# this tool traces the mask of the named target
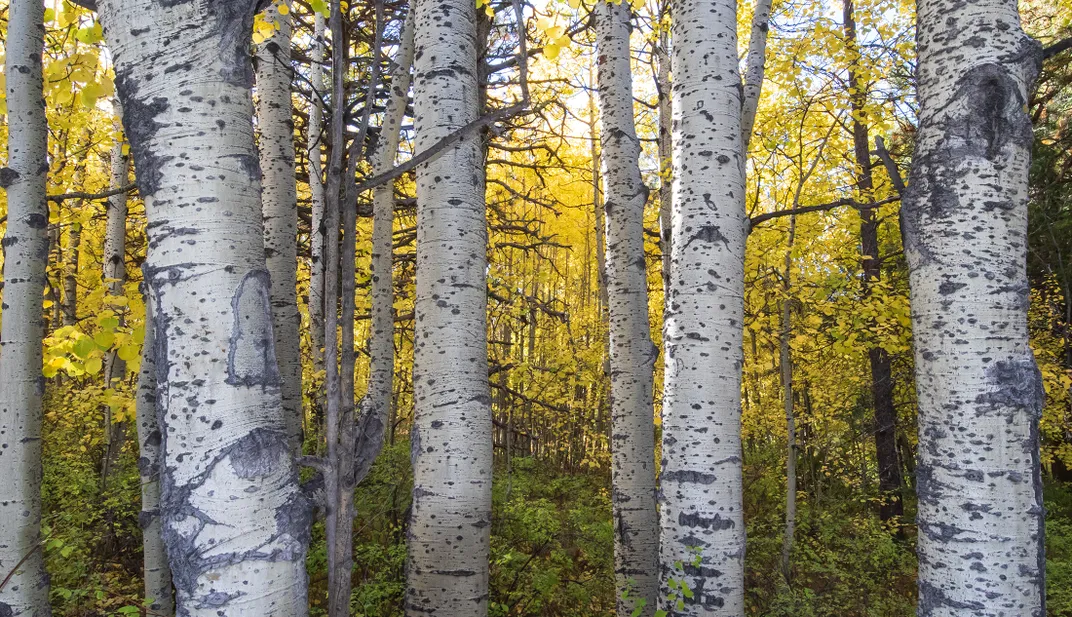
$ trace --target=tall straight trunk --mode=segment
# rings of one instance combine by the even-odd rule
[[[121,297],[125,295],[126,270],[125,253],[128,206],[126,193],[119,193],[109,198],[107,204],[107,216],[103,260],[103,278],[111,296]],[[110,405],[104,407],[105,417],[105,452],[102,464],[101,492],[106,491],[117,470],[117,462],[126,437],[126,423],[113,421]],[[110,186],[113,190],[127,185],[129,177],[129,156],[126,152],[125,140],[118,139],[111,150],[111,171]],[[126,374],[126,364],[113,349],[105,358],[104,373],[106,387],[111,387]],[[122,128],[118,118],[123,112],[117,99],[113,103],[117,116],[115,123],[117,132]]]
[[[487,361],[486,297],[487,237],[484,192],[483,150],[478,136],[472,135],[451,144],[440,156],[417,169],[417,244],[416,321],[413,380],[415,406],[411,442],[414,476],[413,501],[409,531],[405,612],[410,617],[432,613],[440,617],[480,617],[487,614],[488,599],[493,441]],[[443,137],[477,119],[479,100],[476,5],[472,0],[417,0],[412,4],[415,28],[414,85],[417,152],[425,151]]]
[[[644,602],[643,614],[653,614],[658,585],[656,569],[658,546],[655,488],[653,370],[658,351],[651,340],[648,314],[647,271],[644,244],[643,216],[648,194],[639,169],[640,144],[635,129],[629,43],[631,26],[629,4],[599,0],[594,7],[598,54],[597,77],[601,117],[602,167],[606,182],[605,212],[606,228],[606,267],[609,307],[612,479],[617,610],[618,617],[627,617]]]
[[[0,614],[15,617],[50,617],[49,585],[40,544],[42,461],[42,342],[44,334],[43,301],[49,246],[46,194],[47,154],[47,127],[42,93],[43,5],[39,0],[10,0],[5,65],[9,128],[7,166],[0,169],[0,188],[7,189],[8,225],[2,243],[5,254],[2,323],[0,327],[0,479],[0,580],[7,580],[0,590]]]
[[[359,483],[367,474],[383,446],[387,418],[391,404],[394,378],[393,241],[394,185],[388,181],[373,190],[373,225],[371,267],[372,273],[372,292],[369,384],[367,393],[362,401],[360,424],[357,431],[358,444],[355,450],[355,482]],[[394,60],[390,84],[391,92],[373,156],[373,174],[387,172],[394,164],[401,137],[401,127],[408,101],[414,50],[414,26],[412,18],[407,18],[403,26],[400,45]]]
[[[170,617],[175,612],[171,575],[163,540],[160,513],[160,489],[162,432],[157,412],[157,368],[155,362],[156,345],[152,319],[146,319],[144,340],[135,402],[139,450],[138,465],[141,489],[141,511],[139,515],[139,525],[142,531],[144,597],[148,609],[155,615]],[[151,299],[146,295],[147,314],[152,315]]]
[[[790,215],[790,228],[783,275],[783,294],[780,331],[779,336],[779,362],[783,393],[783,407],[785,415],[787,432],[787,471],[786,514],[781,561],[782,574],[787,584],[791,582],[791,560],[795,537],[797,506],[797,442],[793,392],[793,371],[790,341],[792,330],[792,304],[791,300],[792,282],[792,254],[796,233],[796,215]]]
[[[326,24],[323,15],[318,12],[314,16],[314,37],[309,78],[313,90],[306,139],[308,163],[309,186],[311,195],[310,280],[308,307],[310,318],[310,346],[312,353],[314,370],[324,370],[324,306],[324,253],[326,237],[325,226],[325,190],[321,157],[323,142],[322,130],[323,124],[323,98],[326,88],[322,67],[325,57],[325,40]],[[314,409],[315,413],[323,410]]]
[[[348,49],[340,0],[333,0],[329,25],[332,37],[332,92],[330,128],[331,140],[326,181],[323,254],[324,266],[324,359],[326,392],[325,442],[328,464],[324,473],[327,504],[325,526],[328,578],[328,613],[332,617],[349,610],[350,596],[342,597],[341,589],[350,586],[352,545],[352,523],[340,509],[343,453],[339,449],[346,446],[340,433],[344,428],[339,366],[339,322],[340,240],[339,236],[344,165],[345,161],[346,92],[345,83]]]
[[[260,198],[260,173],[253,137],[252,71],[249,55],[255,1],[206,4],[147,0],[101,0],[99,16],[115,58],[116,82],[147,214],[149,247],[144,270],[152,308],[162,441],[161,504],[162,532],[176,589],[177,613],[193,617],[227,615],[296,617],[307,613],[307,581],[304,564],[310,534],[311,508],[299,488],[297,470],[287,438],[272,331],[269,273],[266,268]]]
[[[891,360],[886,350],[876,344],[868,348],[868,356],[871,373],[871,388],[875,417],[875,442],[879,484],[881,495],[880,515],[883,522],[895,521],[904,513],[901,498],[902,477],[896,442],[896,409],[894,404]],[[866,117],[867,86],[858,79],[859,53],[853,0],[843,0],[843,18],[846,43],[850,56],[848,88],[853,120],[853,139],[858,193],[863,201],[874,201],[869,134]],[[863,274],[862,291],[865,298],[871,294],[871,288],[881,279],[881,263],[879,259],[878,225],[877,212],[873,209],[860,210],[861,220],[860,230]]]
[[[664,329],[665,379],[663,410],[663,460],[660,497],[662,596],[669,594],[670,579],[683,580],[694,593],[680,612],[670,605],[664,607],[674,615],[741,616],[744,610],[744,538],[740,423],[743,340],[744,253],[747,224],[744,208],[744,160],[741,141],[741,81],[737,62],[736,5],[732,0],[675,0],[671,3],[673,27],[674,201],[670,292]]]
[[[659,193],[660,207],[660,238],[662,254],[662,274],[664,289],[664,304],[670,284],[670,269],[672,233],[673,189],[672,181],[673,167],[673,123],[671,97],[671,60],[669,48],[669,33],[664,31],[660,35],[658,47],[656,80],[658,92],[659,131],[658,136],[660,183]]]
[[[747,154],[755,123],[761,93],[765,70],[766,47],[769,31],[769,23],[773,0],[757,0],[752,20],[743,87],[743,96],[741,118],[742,151]]]
[[[969,5],[946,0],[918,0],[917,9],[919,126],[911,175],[904,198],[903,227],[910,274],[919,435],[917,478],[918,507],[919,616],[1044,616],[1044,580],[1043,505],[1039,455],[1039,421],[1045,396],[1028,333],[1029,286],[1026,270],[1028,181],[1033,135],[1026,106],[1041,60],[1040,46],[1021,31],[1016,0],[980,0]]]
[[[294,172],[295,164],[294,130],[291,97],[292,70],[290,57],[292,22],[290,15],[290,1],[274,4],[265,11],[265,19],[276,27],[272,36],[258,46],[255,57],[257,97],[256,111],[259,131],[259,153],[262,176],[261,198],[267,268],[271,278],[271,306],[274,341],[281,382],[281,393],[287,436],[292,450],[296,455],[301,453],[303,431],[299,315],[297,303],[297,198]],[[287,7],[287,14],[280,14],[278,7]]]

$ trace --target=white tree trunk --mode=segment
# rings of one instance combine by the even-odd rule
[[[373,194],[372,275],[372,293],[369,384],[367,393],[362,401],[360,424],[357,431],[358,444],[355,450],[355,482],[359,483],[366,476],[383,445],[394,380],[393,241],[394,182],[387,182],[375,188]],[[401,137],[400,131],[409,97],[414,49],[414,26],[412,17],[407,17],[403,26],[400,45],[393,63],[390,82],[391,93],[373,156],[373,175],[389,171],[394,164]]]
[[[744,80],[741,122],[742,150],[746,155],[753,132],[764,78],[765,68],[766,47],[769,31],[769,23],[773,0],[757,0],[754,11],[751,28]]]
[[[290,1],[273,5],[265,11],[264,18],[278,28],[273,35],[257,47],[255,60],[257,95],[258,141],[262,181],[261,192],[266,262],[271,279],[272,316],[276,355],[282,382],[281,393],[288,440],[295,455],[301,452],[303,432],[299,313],[297,303],[297,198],[294,172],[295,166],[294,131],[291,97],[292,72],[290,57],[292,22],[289,11],[281,15],[276,6],[290,7]]]
[[[157,369],[154,356],[156,348],[152,319],[147,319],[144,326],[145,332],[135,403],[139,446],[138,466],[140,478],[142,503],[138,526],[142,529],[144,597],[148,602],[147,606],[153,614],[168,617],[174,614],[174,599],[171,577],[162,536],[160,513],[160,487],[162,434],[157,411]],[[152,314],[151,300],[146,296],[147,316]]]
[[[42,375],[43,299],[48,251],[48,208],[46,203],[47,129],[42,91],[43,5],[39,0],[11,0],[9,5],[5,65],[9,125],[7,167],[0,168],[0,186],[7,190],[8,222],[2,245],[5,252],[0,339],[0,479],[0,581],[13,574],[0,591],[0,615],[7,617],[50,617],[49,586],[40,544],[42,458],[41,437],[43,380]]]
[[[918,7],[918,92],[921,105],[915,155],[903,215],[906,254],[910,268],[919,436],[917,476],[919,543],[919,616],[924,617],[996,617],[1001,615],[1044,616],[1043,508],[1040,476],[1038,423],[1044,401],[1041,377],[1028,341],[1029,286],[1026,272],[1028,176],[1033,136],[1026,105],[1041,60],[1040,46],[1021,31],[1016,0],[982,0],[969,4],[940,0],[920,0]]]
[[[326,24],[323,15],[318,12],[314,16],[314,40],[311,56],[312,60],[309,77],[313,90],[306,140],[309,181],[311,197],[311,238],[310,281],[308,305],[311,330],[310,338],[314,370],[323,370],[324,366],[324,263],[325,221],[325,191],[322,160],[323,97],[328,90],[323,74],[323,64],[325,57],[325,38]]]
[[[658,352],[650,337],[643,221],[648,192],[639,169],[640,144],[635,129],[630,61],[630,5],[599,0],[594,7],[598,55],[597,78],[601,118],[602,168],[605,179],[606,260],[609,307],[612,477],[617,613],[621,617],[629,617],[641,600],[647,602],[643,614],[654,613],[658,584],[656,567],[658,547],[655,483],[653,369]]]
[[[104,280],[112,296],[123,296],[125,292],[126,272],[125,252],[126,244],[126,227],[128,211],[127,193],[115,194],[108,199],[102,270]],[[110,405],[104,407],[105,417],[105,453],[102,465],[102,493],[107,489],[117,468],[117,461],[125,439],[126,423],[113,421]],[[127,186],[129,177],[129,154],[125,152],[125,140],[117,139],[111,151],[111,170],[110,187],[114,189]],[[126,364],[113,349],[106,357],[104,369],[106,387],[113,387],[115,381],[123,378],[126,372]],[[118,100],[113,100],[113,106],[117,116],[114,122],[116,131],[121,132],[121,105]]]
[[[662,271],[665,301],[670,284],[670,259],[672,251],[672,223],[673,201],[672,169],[673,151],[673,128],[671,94],[671,60],[669,46],[669,32],[662,32],[657,49],[657,66],[656,81],[658,92],[659,132],[658,136],[660,183],[659,193],[660,207],[660,245],[662,252]]]
[[[406,614],[411,617],[433,614],[439,617],[480,617],[487,614],[492,476],[492,422],[487,365],[486,306],[486,230],[483,159],[479,136],[472,135],[449,146],[440,156],[417,169],[418,220],[414,384],[415,417],[411,435],[414,481],[412,513],[408,540]],[[443,137],[475,120],[479,109],[476,10],[473,0],[414,0],[416,151],[424,151]]]
[[[311,517],[309,505],[299,488],[296,468],[287,440],[272,330],[269,275],[266,269],[260,199],[260,173],[253,140],[250,50],[254,1],[205,3],[192,1],[102,0],[99,15],[115,59],[116,81],[147,214],[149,247],[145,266],[147,290],[151,298],[158,382],[158,413],[163,427],[161,489],[162,532],[175,585],[178,614],[185,617],[250,616],[294,617],[307,613],[307,581],[304,567]]]
[[[694,593],[680,612],[672,603],[663,607],[673,615],[742,616],[744,609],[744,537],[740,424],[745,236],[748,228],[744,210],[744,159],[741,146],[741,83],[737,61],[736,6],[732,0],[674,0],[671,5],[673,25],[674,198],[670,291],[664,330],[665,380],[663,408],[663,460],[660,495],[662,596],[669,594],[669,579],[683,580]],[[695,554],[689,547],[699,549],[700,565],[694,565]]]

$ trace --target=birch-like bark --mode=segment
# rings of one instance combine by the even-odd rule
[[[409,617],[431,614],[441,617],[480,617],[487,614],[489,569],[493,433],[487,364],[486,293],[486,229],[483,158],[479,135],[469,135],[448,146],[441,155],[417,169],[418,220],[414,384],[415,416],[411,436],[414,481],[412,513],[409,530],[405,611]],[[414,83],[415,92],[416,150],[422,152],[447,135],[477,119],[479,100],[476,5],[472,0],[415,0],[412,6],[415,30]]]
[[[138,171],[139,191],[146,203],[149,245],[144,274],[151,299],[158,386],[158,415],[162,429],[161,513],[163,537],[176,590],[177,613],[185,617],[249,616],[292,617],[307,613],[307,584],[304,561],[309,539],[311,510],[298,485],[297,471],[287,440],[272,330],[269,275],[266,268],[260,200],[260,172],[253,140],[250,53],[254,0],[207,3],[189,1],[101,0],[99,16],[115,60],[116,82],[124,112],[123,122]]]
[[[602,168],[606,183],[605,199],[606,241],[606,266],[609,306],[612,477],[612,504],[615,533],[615,565],[618,617],[627,617],[644,601],[643,615],[654,613],[658,584],[656,569],[658,542],[655,497],[653,370],[658,352],[650,337],[643,219],[648,193],[639,169],[640,143],[636,136],[630,63],[630,5],[600,0],[595,5],[595,25],[598,53],[597,76],[601,120]]]
[[[772,7],[772,0],[756,0],[752,23],[745,69],[741,119],[742,151],[747,154],[755,123],[764,78],[765,68],[766,47],[769,31],[770,14]]]
[[[138,465],[141,489],[141,511],[139,515],[139,525],[142,531],[144,596],[147,608],[155,615],[170,617],[175,611],[171,575],[162,536],[160,504],[160,488],[162,432],[157,412],[157,368],[155,362],[155,339],[152,319],[145,319],[145,331],[135,403],[139,450]],[[147,315],[152,315],[151,300],[146,296]]]
[[[271,278],[271,300],[273,332],[281,382],[281,394],[288,441],[295,456],[301,453],[303,430],[299,314],[297,303],[297,200],[294,170],[295,166],[294,130],[291,97],[292,70],[290,56],[292,22],[289,0],[265,10],[264,19],[276,27],[274,34],[257,47],[255,59],[257,96],[256,106],[259,134],[258,146],[262,176],[261,196],[267,270]],[[278,11],[279,6],[288,7],[285,15]]]
[[[369,384],[367,393],[362,401],[360,423],[357,430],[358,443],[355,449],[355,483],[360,483],[370,470],[373,462],[382,450],[394,379],[393,241],[394,183],[384,183],[373,190],[373,225],[371,267],[372,271],[372,293]],[[373,176],[388,171],[394,164],[401,137],[401,127],[408,101],[414,50],[414,27],[412,18],[408,17],[403,25],[401,39],[392,67],[390,83],[391,92],[373,155]]]
[[[744,537],[740,425],[745,237],[748,223],[744,211],[744,159],[741,140],[741,81],[737,64],[736,5],[732,0],[673,0],[671,6],[673,27],[674,201],[670,289],[664,332],[665,355],[660,526],[661,598],[670,594],[669,579],[684,580],[693,593],[679,612],[671,603],[663,606],[671,615],[742,616],[744,609]],[[694,548],[699,551],[700,565],[694,566]]]
[[[5,252],[2,321],[0,332],[0,479],[0,579],[8,582],[0,589],[0,614],[15,617],[50,617],[49,584],[40,543],[42,462],[41,444],[43,379],[41,374],[44,328],[42,304],[49,247],[46,194],[47,154],[47,127],[42,93],[43,5],[39,0],[10,0],[5,62],[9,130],[7,167],[0,168],[0,187],[7,190],[8,222],[2,244]]]
[[[107,202],[107,215],[102,268],[104,282],[112,296],[123,296],[125,292],[126,272],[125,252],[126,246],[126,226],[128,210],[127,193],[112,195]],[[102,464],[102,493],[107,490],[116,471],[118,458],[126,436],[126,423],[114,421],[110,406],[104,405],[105,452]],[[129,157],[124,139],[116,139],[111,152],[111,169],[110,188],[127,186],[129,175]],[[115,381],[122,379],[126,372],[126,364],[114,350],[106,355],[104,367],[105,384],[112,388]],[[121,132],[121,123],[118,118],[122,115],[121,103],[115,99],[113,106],[116,113],[115,128],[117,133]]]
[[[917,478],[920,617],[996,617],[1000,615],[1044,616],[1044,576],[1043,511],[1038,424],[1045,396],[1028,335],[1029,286],[1026,271],[1028,179],[1033,136],[1026,105],[1041,61],[1041,47],[1021,31],[1016,0],[981,0],[968,4],[945,0],[919,0],[917,7],[919,126],[911,175],[904,198],[903,225],[910,275],[919,435]]]
[[[664,302],[670,285],[670,269],[672,233],[673,189],[672,181],[673,167],[673,123],[671,97],[671,60],[669,48],[669,32],[663,31],[660,35],[656,56],[657,67],[656,80],[658,96],[659,130],[658,138],[660,181],[659,195],[660,205],[660,238],[662,254],[662,273],[664,289]]]
[[[883,521],[895,521],[904,513],[901,498],[902,477],[896,442],[896,410],[893,399],[894,389],[891,359],[885,349],[873,344],[867,351],[871,375],[871,389],[875,418],[875,441],[879,486],[881,495],[880,516]],[[848,90],[853,119],[852,126],[858,197],[863,203],[875,201],[866,107],[868,85],[859,81],[859,50],[853,0],[843,0],[843,26],[850,59],[848,74]],[[872,287],[881,279],[881,263],[879,255],[878,217],[875,209],[860,209],[861,264],[863,272],[862,291],[865,298],[871,294]]]
[[[314,37],[309,78],[313,89],[306,140],[309,182],[311,198],[310,282],[308,305],[311,326],[310,341],[314,370],[324,370],[324,273],[325,223],[325,191],[321,156],[323,141],[322,131],[323,123],[323,97],[327,89],[323,74],[323,64],[325,57],[325,40],[326,24],[323,15],[318,12],[314,14]]]

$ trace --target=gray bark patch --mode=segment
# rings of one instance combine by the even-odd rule
[[[275,359],[274,338],[271,326],[270,290],[271,286],[268,272],[261,270],[249,272],[242,280],[232,299],[234,319],[229,345],[226,383],[233,385],[275,387],[280,386],[280,377]]]

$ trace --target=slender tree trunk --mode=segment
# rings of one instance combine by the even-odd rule
[[[170,569],[168,565],[162,534],[160,504],[160,490],[162,433],[157,412],[157,369],[154,356],[156,348],[152,319],[147,319],[136,396],[136,417],[139,445],[139,455],[138,464],[141,488],[141,511],[139,517],[139,525],[142,530],[144,595],[149,610],[155,615],[170,617],[175,611]],[[152,315],[151,300],[146,296],[147,314]]]
[[[470,136],[451,145],[439,157],[417,169],[418,222],[414,386],[415,415],[411,436],[414,484],[408,547],[405,611],[409,617],[432,614],[442,617],[479,617],[487,615],[493,446],[487,361],[486,296],[487,239],[482,148],[478,136]],[[417,151],[424,151],[446,135],[475,120],[479,111],[476,10],[473,0],[416,0],[413,4],[416,48],[414,72]]]
[[[764,78],[765,68],[766,47],[769,31],[769,23],[773,0],[757,0],[753,16],[745,70],[741,119],[742,151],[747,154],[755,123]]]
[[[5,252],[2,321],[0,328],[0,479],[0,581],[7,581],[0,589],[0,615],[15,617],[50,617],[49,585],[40,544],[42,461],[41,439],[43,380],[41,375],[44,328],[42,304],[49,247],[47,230],[49,216],[46,200],[47,148],[47,127],[42,93],[43,5],[39,0],[11,0],[9,4],[5,64],[8,123],[7,166],[0,169],[0,188],[7,189],[8,225],[2,243]]]
[[[787,434],[787,474],[786,517],[781,560],[782,573],[787,584],[791,583],[791,560],[795,537],[797,506],[797,440],[793,393],[793,371],[790,341],[792,331],[792,252],[795,241],[796,229],[796,215],[790,215],[790,228],[783,275],[783,294],[780,332],[779,337],[779,361],[783,392],[783,406],[786,420]]]
[[[326,237],[325,214],[325,190],[321,157],[323,142],[322,128],[323,124],[323,97],[327,88],[323,75],[323,64],[325,57],[325,39],[326,23],[322,14],[314,13],[314,40],[311,54],[312,58],[309,79],[313,89],[309,118],[306,143],[308,162],[309,187],[311,195],[310,280],[308,307],[310,318],[310,347],[312,352],[314,372],[324,370],[325,319],[324,282],[324,254]],[[319,403],[314,406],[314,425],[322,432],[323,412]]]
[[[660,187],[659,191],[660,209],[660,238],[662,254],[662,274],[664,289],[664,304],[670,284],[670,270],[672,234],[673,188],[672,182],[673,168],[673,123],[671,97],[671,60],[669,48],[669,33],[663,30],[660,34],[658,47],[657,72],[659,127],[658,141],[660,165]]]
[[[674,201],[670,295],[664,332],[666,366],[663,408],[663,462],[660,495],[662,597],[668,596],[670,579],[684,580],[693,593],[681,611],[668,604],[663,607],[674,615],[741,616],[744,610],[744,538],[740,423],[745,239],[748,226],[744,210],[744,160],[741,141],[741,79],[738,71],[735,3],[728,0],[672,0],[673,29]]]
[[[126,248],[126,227],[128,208],[126,192],[109,197],[103,258],[103,278],[111,296],[121,297],[125,294],[126,270],[125,252]],[[105,452],[102,464],[101,482],[101,492],[106,492],[116,472],[118,458],[126,438],[126,423],[113,421],[110,406],[105,406]],[[125,151],[125,140],[118,139],[111,150],[111,171],[110,188],[119,188],[127,185],[129,178],[129,156]],[[126,374],[126,363],[112,350],[105,358],[104,374],[106,387],[112,387]],[[116,126],[117,131],[121,129],[121,123],[118,119],[123,112],[117,99],[113,104],[117,115]]]
[[[370,370],[368,392],[362,401],[361,418],[357,433],[358,444],[355,450],[355,482],[359,484],[367,474],[382,448],[394,381],[393,239],[394,189],[393,183],[385,183],[373,189],[372,292],[370,354]],[[380,130],[379,137],[373,157],[373,175],[386,172],[393,166],[399,145],[411,80],[410,73],[413,61],[414,31],[413,18],[407,18],[403,26],[401,42],[395,58],[390,82],[391,94]]]
[[[615,532],[615,567],[619,617],[628,617],[642,600],[646,605],[642,613],[649,616],[654,611],[658,585],[656,570],[658,543],[655,502],[653,370],[658,351],[650,338],[643,219],[648,193],[639,169],[640,144],[635,129],[629,43],[631,26],[629,4],[599,0],[594,7],[598,55],[597,77],[601,118],[602,166],[607,185],[605,206],[606,228],[607,282],[609,297],[612,478],[612,502]]]
[[[348,52],[341,2],[334,0],[331,7],[330,26],[332,38],[332,83],[331,149],[329,153],[325,200],[324,247],[324,349],[325,383],[327,392],[325,430],[326,452],[328,463],[324,473],[327,505],[325,527],[328,574],[328,613],[332,617],[349,610],[350,596],[342,597],[341,590],[350,586],[352,542],[352,522],[340,511],[343,453],[339,451],[343,444],[342,393],[339,366],[339,326],[340,239],[339,234],[340,224],[344,158],[345,153],[346,99],[345,81]]]
[[[303,440],[302,383],[300,351],[299,314],[297,303],[297,199],[294,172],[295,163],[294,130],[291,97],[292,72],[290,57],[292,22],[290,15],[290,1],[286,0],[281,4],[274,4],[265,11],[265,19],[277,28],[272,36],[258,46],[255,57],[257,96],[256,110],[259,132],[259,153],[262,176],[261,194],[267,268],[271,278],[271,298],[273,331],[281,381],[281,393],[288,440],[294,454],[300,454]],[[287,13],[282,15],[277,7],[287,7]]]
[[[269,275],[266,268],[260,198],[260,172],[253,138],[251,89],[253,76],[249,55],[255,2],[202,3],[147,0],[101,0],[99,16],[115,59],[116,81],[147,214],[149,247],[145,268],[147,289],[151,299],[163,450],[161,482],[162,532],[176,589],[178,614],[191,617],[244,616],[296,617],[307,613],[307,580],[304,567],[312,511],[299,486],[296,466],[288,443],[272,331]]]
[[[1041,60],[1040,46],[1021,31],[1016,0],[982,0],[969,4],[940,0],[919,0],[917,10],[919,124],[914,160],[904,202],[903,225],[910,276],[918,408],[918,493],[919,613],[920,617],[1043,616],[1045,571],[1038,424],[1045,396],[1028,334],[1029,285],[1026,271],[1028,182],[1033,133],[1026,106]]]
[[[77,279],[80,261],[81,235],[81,223],[77,221],[71,221],[69,225],[67,251],[64,256],[64,270],[63,319],[64,325],[74,325],[78,323]],[[82,185],[83,173],[80,171],[76,176],[75,186],[81,191]],[[80,200],[77,206],[71,209],[72,213],[78,212],[83,205]]]
[[[875,415],[875,442],[879,484],[882,501],[879,514],[884,522],[895,521],[904,513],[900,493],[902,482],[901,468],[896,445],[896,409],[894,405],[891,361],[887,352],[880,346],[874,345],[867,349],[871,374],[871,389]],[[853,119],[853,137],[858,193],[863,201],[874,200],[869,134],[866,119],[867,84],[861,83],[858,77],[859,55],[853,0],[843,0],[843,18],[846,43],[850,56],[849,77],[849,95]],[[881,279],[881,263],[879,259],[878,221],[875,209],[860,210],[861,220],[860,232],[861,238],[864,298],[868,297],[874,284]]]

